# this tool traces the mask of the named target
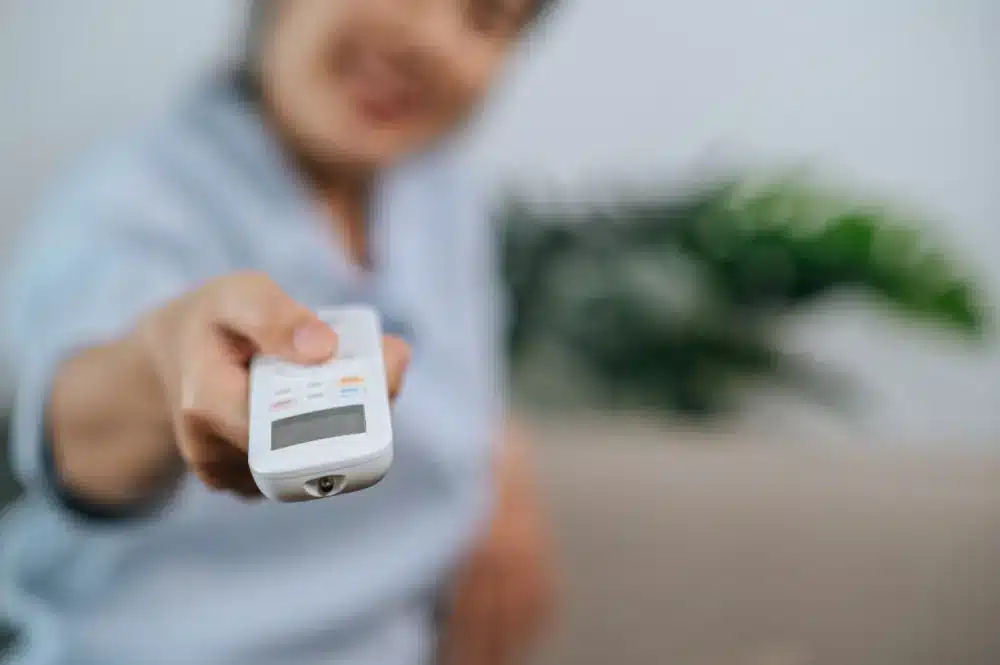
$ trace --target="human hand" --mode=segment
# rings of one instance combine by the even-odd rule
[[[496,499],[489,529],[480,539],[457,577],[454,600],[442,637],[442,656],[445,665],[500,665],[521,662],[544,633],[552,618],[555,595],[555,565],[549,532],[536,491],[527,452],[521,442],[508,440],[501,454],[496,475]]]
[[[249,432],[248,395],[250,361],[255,354],[267,354],[300,364],[318,364],[330,359],[336,351],[337,335],[310,310],[294,301],[264,274],[242,273],[216,279],[146,316],[133,336],[161,393],[165,417],[169,422],[179,455],[188,468],[211,489],[231,492],[248,499],[261,496],[247,464]],[[399,338],[389,337],[382,339],[390,398],[398,393],[409,358],[409,347]]]

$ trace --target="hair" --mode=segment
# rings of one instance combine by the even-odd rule
[[[245,73],[253,76],[257,75],[256,64],[259,60],[262,42],[273,12],[274,0],[250,0],[247,16],[247,22],[244,43],[242,69]],[[537,23],[547,16],[554,6],[558,4],[559,0],[535,0],[534,11],[532,21]]]
[[[242,56],[239,69],[241,74],[250,78],[255,78],[259,73],[257,69],[260,58],[265,34],[271,19],[274,2],[270,0],[250,0],[245,31]]]
[[[272,18],[275,0],[249,0],[242,52],[235,66],[231,71],[230,79],[236,90],[250,102],[260,103],[262,93],[260,88],[261,74],[259,69],[264,39]],[[532,23],[536,25],[543,21],[560,0],[535,0]]]

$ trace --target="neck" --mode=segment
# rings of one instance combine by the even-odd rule
[[[374,173],[325,168],[319,175],[311,177],[318,198],[324,210],[328,211],[331,223],[341,239],[345,250],[352,262],[365,268],[370,267],[371,259],[370,249],[368,245],[371,195],[374,185]]]
[[[370,267],[370,253],[367,240],[368,236],[369,203],[375,183],[376,171],[372,168],[363,167],[346,161],[339,163],[321,163],[308,159],[299,151],[294,151],[297,168],[306,181],[321,209],[327,212],[329,221],[341,242],[348,257],[352,262],[363,267]],[[265,100],[260,99],[263,112],[286,146],[294,146],[294,141],[282,131],[281,123],[276,121],[272,110]]]
[[[368,233],[370,200],[375,183],[375,170],[343,164],[314,164],[301,159],[299,166],[322,210],[327,211],[329,221],[342,243],[345,251],[352,262],[363,267],[370,267],[371,259],[368,244]]]

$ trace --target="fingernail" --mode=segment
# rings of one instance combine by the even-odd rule
[[[298,328],[295,332],[293,342],[296,353],[307,358],[323,359],[331,357],[336,349],[336,335],[325,323],[314,321]]]

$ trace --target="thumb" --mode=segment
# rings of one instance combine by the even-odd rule
[[[329,326],[314,315],[301,319],[293,328],[291,336],[291,348],[285,353],[278,353],[288,360],[303,364],[322,362],[329,359],[336,353],[338,340],[336,334]]]
[[[249,342],[257,353],[276,356],[288,361],[303,364],[323,362],[333,356],[337,348],[337,335],[312,310],[296,302],[264,276],[253,275],[249,276],[240,275],[220,282],[210,295],[209,306],[214,312],[213,319],[224,329]]]

